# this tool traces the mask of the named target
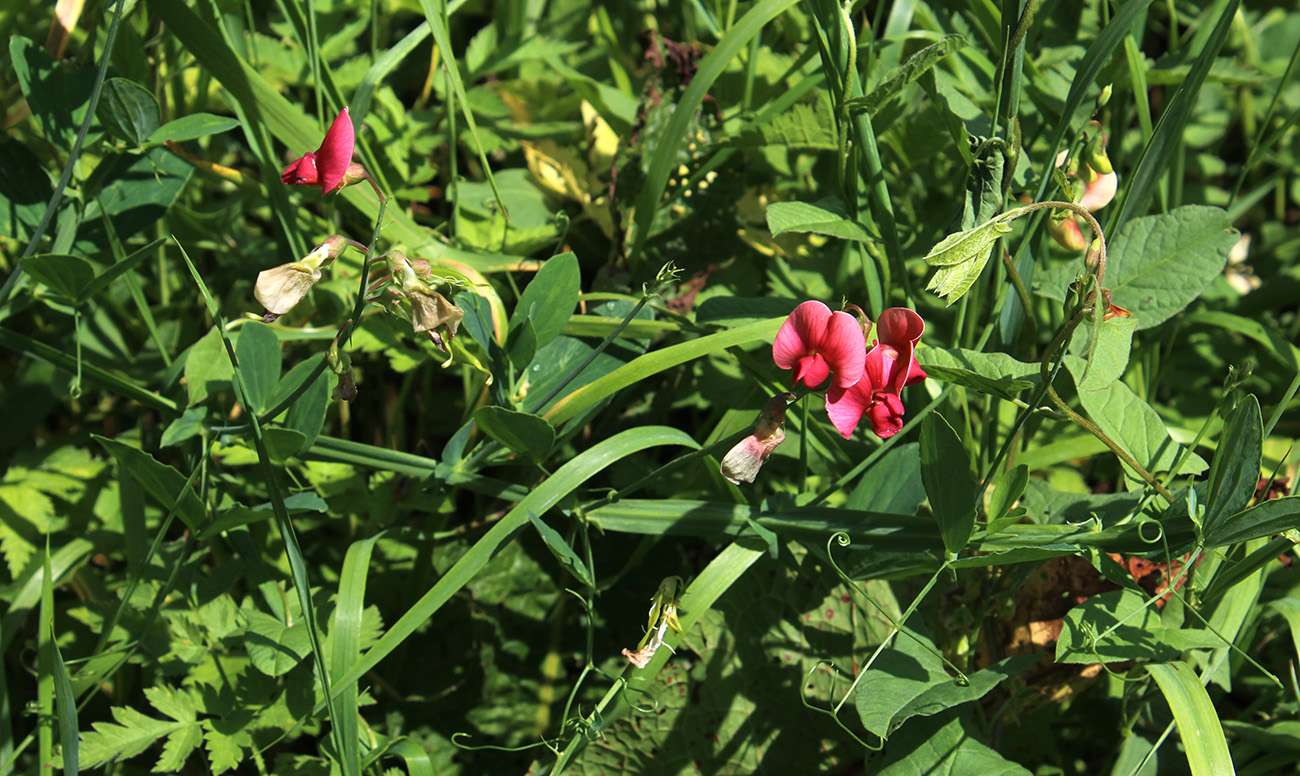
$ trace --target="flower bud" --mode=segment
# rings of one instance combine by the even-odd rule
[[[743,439],[724,456],[720,469],[724,477],[734,484],[745,482],[752,483],[763,465],[772,452],[786,437],[782,427],[789,394],[783,394],[769,400],[760,417],[754,433]]]

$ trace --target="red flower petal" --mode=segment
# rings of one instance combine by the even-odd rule
[[[315,185],[318,181],[316,158],[314,153],[308,152],[285,169],[281,177],[282,182],[289,185]]]
[[[893,394],[881,393],[877,395],[877,401],[871,406],[868,413],[873,432],[882,439],[886,439],[898,433],[903,425],[902,416],[904,412],[904,407],[899,397]]]
[[[775,363],[782,369],[792,369],[800,359],[816,351],[825,333],[827,325],[831,317],[831,311],[826,305],[818,301],[810,300],[799,305],[781,326],[773,343],[773,355]]]
[[[793,385],[803,384],[809,388],[815,388],[825,382],[830,375],[830,369],[824,357],[819,353],[813,353],[798,360],[795,366],[792,381]]]
[[[847,313],[837,311],[832,315],[823,340],[819,348],[834,373],[834,384],[843,387],[851,386],[858,382],[863,375],[866,354],[865,343],[861,325],[855,317]]]
[[[329,193],[341,187],[345,175],[352,160],[355,139],[353,126],[347,107],[343,107],[326,134],[320,148],[316,153],[316,164],[320,173],[320,182],[324,193]]]
[[[832,385],[827,394],[826,409],[833,426],[847,439],[851,437],[863,415],[872,404],[874,391],[869,379],[865,375],[860,381],[848,388]]]

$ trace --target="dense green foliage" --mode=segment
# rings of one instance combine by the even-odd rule
[[[1235,0],[1106,3],[782,0],[600,3],[587,0],[109,1],[11,4],[0,12],[5,133],[0,139],[0,601],[0,772],[375,774],[579,773],[1200,774],[1292,772],[1300,742],[1300,582],[1297,578],[1300,349],[1300,10]],[[878,325],[813,331],[801,316],[845,310]],[[792,384],[777,333],[803,369],[829,367],[830,386]]]

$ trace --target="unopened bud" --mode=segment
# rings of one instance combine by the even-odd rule
[[[1095,269],[1099,266],[1102,250],[1102,243],[1100,238],[1096,238],[1089,244],[1088,252],[1085,258],[1085,264],[1090,269]]]
[[[734,484],[745,482],[752,483],[770,454],[786,438],[783,429],[785,411],[791,394],[782,394],[769,400],[761,414],[754,433],[743,439],[724,456],[721,465],[721,474]]]

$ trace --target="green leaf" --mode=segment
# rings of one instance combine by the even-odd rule
[[[5,133],[0,133],[0,234],[19,242],[26,242],[39,223],[53,192],[49,176],[42,166],[40,160],[22,143]]]
[[[83,290],[93,281],[95,274],[93,267],[85,260],[71,255],[53,254],[43,254],[21,259],[19,263],[24,271],[62,298],[73,303],[78,303]]]
[[[763,120],[756,120],[745,124],[736,135],[729,140],[731,144],[744,147],[779,146],[794,149],[832,151],[838,149],[833,112],[828,91],[818,91],[818,100],[814,103],[797,102],[787,110],[776,112]]]
[[[545,262],[537,274],[524,290],[510,319],[510,330],[514,331],[527,321],[531,321],[536,337],[536,348],[544,347],[560,334],[576,307],[580,292],[580,269],[576,256],[570,252],[555,256]]]
[[[1002,214],[974,228],[949,235],[933,247],[925,257],[926,263],[939,268],[927,286],[927,290],[933,291],[951,305],[962,297],[982,272],[998,239],[1013,230],[1006,222],[1007,214]]]
[[[798,202],[775,202],[768,205],[766,215],[768,225],[773,237],[788,232],[801,233],[815,233],[854,241],[874,241],[878,240],[862,224],[848,216],[841,200],[837,197],[828,197],[814,203]]]
[[[192,166],[166,149],[155,148],[146,153],[107,157],[93,173],[93,177],[106,181],[95,199],[87,204],[82,222],[77,231],[75,249],[88,255],[96,254],[111,242],[102,221],[103,213],[109,214],[117,239],[124,242],[147,228],[155,227],[175,201],[193,172]]]
[[[261,612],[247,612],[248,628],[244,638],[244,644],[251,662],[256,669],[269,676],[281,676],[297,666],[309,653],[311,648],[306,619],[298,617],[292,625],[287,625],[275,617]]]
[[[88,769],[134,757],[142,753],[158,739],[184,729],[194,723],[172,720],[164,721],[146,715],[128,707],[113,707],[111,711],[115,723],[99,721],[92,724],[93,730],[82,735],[81,748],[81,767]]]
[[[943,267],[978,261],[982,267],[987,260],[991,248],[1001,236],[1012,231],[1010,225],[1006,223],[1007,214],[1001,214],[973,228],[948,235],[930,249],[924,259],[930,266]]]
[[[202,402],[211,394],[230,387],[233,369],[225,350],[219,331],[214,327],[188,350],[184,371],[189,406],[193,406]]]
[[[105,79],[100,100],[96,107],[96,116],[111,135],[135,146],[140,146],[159,128],[160,110],[157,100],[151,92],[127,78],[117,77]]]
[[[280,380],[281,353],[279,340],[269,326],[258,321],[246,322],[240,331],[235,350],[240,372],[248,391],[247,400],[251,406],[245,409],[261,414],[268,407],[267,400]]]
[[[1107,388],[1093,391],[1079,391],[1079,399],[1091,419],[1151,474],[1170,471],[1176,462],[1182,449],[1174,440],[1154,409],[1139,397],[1123,382],[1117,381]],[[1180,473],[1193,474],[1204,470],[1208,464],[1193,452],[1184,463]],[[1066,356],[1065,364],[1077,381],[1086,368],[1086,362],[1075,356]],[[1125,470],[1132,479],[1138,477],[1125,466]]]
[[[46,140],[65,151],[71,148],[85,115],[95,78],[95,71],[89,68],[77,69],[59,64],[37,44],[26,38],[16,35],[10,39],[9,51],[14,72],[26,98],[28,105]]]
[[[314,442],[323,427],[330,401],[330,372],[327,370],[322,372],[294,402],[290,407],[284,421],[286,428],[300,433],[304,438],[300,447],[295,452],[309,448]],[[286,388],[291,390],[308,376],[320,358],[325,358],[324,353],[296,365],[282,378],[276,392]],[[276,403],[274,399],[267,402],[267,407],[273,407]]]
[[[161,143],[168,140],[182,142],[225,132],[240,126],[237,119],[206,113],[193,113],[170,121],[153,131],[147,139],[148,143]]]
[[[177,514],[191,530],[197,531],[204,520],[205,510],[196,493],[187,485],[186,478],[175,469],[159,462],[143,451],[118,441],[95,435],[91,436],[112,455],[120,467],[148,493],[160,502],[164,509],[177,508]]]
[[[1011,401],[1015,400],[1018,394],[1035,385],[1040,378],[1039,365],[1021,362],[1004,353],[987,353],[968,349],[924,346],[916,350],[915,355],[918,362],[931,378],[945,382],[949,382]]]
[[[1104,280],[1113,293],[1113,302],[1133,313],[1138,331],[1158,325],[1182,310],[1205,291],[1213,280],[1222,274],[1230,252],[1239,236],[1225,211],[1216,207],[1184,206],[1165,214],[1140,218],[1129,222],[1108,245],[1108,269]],[[1079,270],[1070,263],[1040,273],[1033,283],[1036,294],[1063,301],[1067,288]]]
[[[1126,589],[1095,595],[1069,611],[1064,619],[1055,658],[1058,663],[1120,662],[1130,660],[1168,660],[1176,658],[1183,650],[1223,646],[1223,640],[1208,630],[1167,628],[1161,625],[1160,613],[1143,593]]]
[[[639,382],[652,375],[694,359],[720,351],[732,346],[759,340],[770,342],[786,318],[782,317],[755,322],[647,353],[566,396],[547,411],[545,417],[556,427],[579,415],[619,390]]]
[[[531,320],[523,319],[522,323],[513,329],[507,345],[507,354],[511,365],[516,372],[522,372],[534,361],[538,348],[536,331]]]
[[[902,729],[890,742],[878,772],[879,776],[994,776],[1030,776],[1031,772],[1018,764],[1008,760],[981,741],[975,733],[968,731],[960,712],[949,711],[921,720]]]
[[[1300,528],[1300,496],[1289,496],[1269,500],[1239,512],[1227,518],[1212,532],[1206,531],[1204,536],[1206,549],[1231,545]]]
[[[1228,521],[1247,507],[1255,493],[1261,472],[1263,433],[1261,412],[1256,396],[1248,394],[1228,416],[1210,468],[1209,479],[1209,493],[1205,503],[1205,512],[1201,522],[1203,533],[1207,536],[1221,536],[1220,528],[1225,528]]]
[[[1203,685],[1201,679],[1191,667],[1181,661],[1172,663],[1147,665],[1147,671],[1154,678],[1170,707],[1181,738],[1192,776],[1219,776],[1235,772],[1218,714]]]
[[[53,632],[54,624],[50,622],[51,634],[50,646],[52,650],[56,707],[62,753],[63,773],[75,776],[79,770],[79,753],[78,714],[75,697],[69,678],[65,663],[57,644],[57,633]],[[47,563],[45,582],[51,584]]]
[[[884,649],[859,683],[855,692],[855,703],[864,728],[881,738],[886,740],[911,717],[935,715],[961,704],[979,699],[1007,678],[1020,674],[1038,661],[1038,656],[1019,656],[1011,657],[969,676],[969,685],[961,686],[954,677],[947,674],[939,658],[912,639],[900,634],[896,639],[896,647]]]
[[[1029,481],[1029,470],[1026,465],[1020,464],[1001,473],[992,484],[988,510],[988,520],[991,524],[1007,515],[1015,503],[1024,493]]]
[[[495,406],[487,406],[476,410],[474,420],[485,433],[514,452],[538,462],[545,460],[555,442],[555,430],[547,420],[539,416]]]
[[[1103,319],[1095,333],[1095,341],[1090,350],[1089,362],[1084,374],[1078,385],[1079,390],[1084,391],[1105,389],[1121,377],[1126,369],[1129,361],[1133,333],[1137,323],[1136,318],[1129,316],[1117,316],[1107,320]]]
[[[922,422],[920,433],[921,469],[926,492],[939,527],[945,550],[954,555],[964,549],[973,531],[976,517],[978,485],[971,473],[969,456],[956,433],[939,412],[931,412]]]
[[[201,540],[206,540],[237,527],[271,519],[274,515],[272,503],[267,502],[254,507],[236,506],[225,511],[199,534]],[[309,490],[287,496],[284,500],[286,510],[290,515],[304,512],[328,512],[328,504],[316,493]]]
[[[529,513],[529,519],[550,551],[564,568],[570,572],[582,585],[589,589],[596,589],[595,581],[589,569],[582,559],[562,536],[534,514]]]
[[[860,510],[907,515],[914,515],[926,496],[925,488],[922,479],[919,447],[918,443],[908,443],[896,447],[865,472],[845,501],[844,508],[850,510]]]
[[[905,89],[946,56],[968,45],[966,38],[956,34],[948,34],[938,41],[922,49],[911,56],[902,65],[886,74],[882,83],[865,96],[848,101],[844,104],[852,113],[863,112],[873,116],[890,100],[902,94]]]
[[[198,407],[192,407],[186,409],[182,415],[171,422],[164,430],[159,442],[160,447],[174,446],[201,434],[204,428],[204,420],[206,416],[206,410]]]

